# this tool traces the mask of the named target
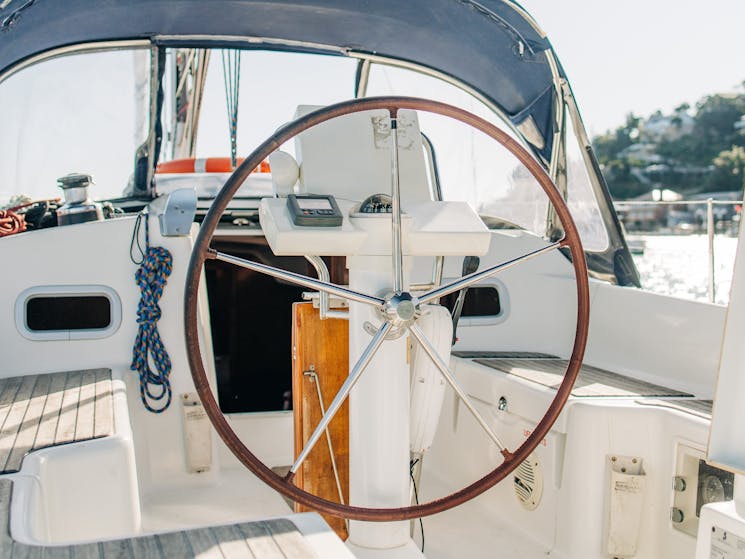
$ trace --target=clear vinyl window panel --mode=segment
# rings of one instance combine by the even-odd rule
[[[161,152],[161,161],[193,156],[198,158],[229,157],[231,153],[230,128],[231,112],[227,97],[234,95],[237,81],[237,115],[236,128],[237,158],[245,157],[283,125],[292,120],[299,105],[316,105],[323,106],[353,98],[356,60],[339,56],[249,49],[240,51],[237,72],[235,68],[236,50],[209,49],[201,53],[203,65],[206,56],[206,70],[200,116],[195,126],[194,153],[189,155],[190,145],[184,141],[185,114],[189,107],[171,93],[166,94],[163,109],[164,141]],[[174,84],[177,74],[177,62],[180,56],[191,56],[192,49],[167,49],[164,91],[175,92]],[[191,74],[184,79],[184,89],[192,88],[196,85]],[[281,148],[294,155],[294,142],[290,142]]]
[[[435,149],[444,200],[465,200],[491,224],[507,222],[543,235],[547,228],[548,200],[537,182],[524,166],[495,141],[470,127],[439,116],[421,113],[419,117],[422,132],[430,138]],[[371,68],[367,95],[408,95],[442,101],[469,111],[493,123],[517,140],[515,134],[493,111],[467,92],[445,81],[410,70],[374,63]],[[585,250],[602,251],[608,247],[608,236],[587,171],[584,158],[570,123],[567,118],[567,172],[568,190],[567,203],[579,230]]]
[[[491,138],[471,127],[451,119],[427,113],[419,112],[420,130],[430,139],[435,149],[443,199],[465,201],[483,216],[491,218],[488,222],[510,223],[542,235],[545,231],[548,209],[548,200],[537,182],[522,164],[504,148]],[[405,95],[441,101],[469,111],[493,123],[514,137],[510,130],[494,112],[469,93],[445,81],[410,70],[378,64],[372,64],[366,95]]]
[[[134,150],[146,139],[149,83],[150,53],[147,48],[71,54],[42,61],[20,71],[0,84],[0,205],[17,195],[23,195],[33,199],[58,198],[61,194],[55,179],[72,172],[91,174],[95,182],[90,193],[97,199],[117,197],[124,193],[134,170]]]
[[[591,183],[583,156],[582,149],[577,139],[570,119],[567,114],[566,146],[567,172],[567,204],[579,231],[583,246],[586,251],[593,251],[602,252],[608,247],[609,241],[606,226],[599,209],[594,189]]]

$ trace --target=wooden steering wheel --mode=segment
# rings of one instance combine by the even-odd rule
[[[579,234],[561,195],[544,169],[518,142],[489,122],[461,109],[436,101],[405,97],[378,97],[352,100],[328,106],[308,114],[284,126],[259,146],[231,175],[215,199],[201,226],[189,264],[185,292],[185,328],[188,357],[195,386],[209,418],[219,435],[238,460],[264,482],[290,499],[327,514],[363,521],[390,521],[411,519],[444,511],[479,495],[506,477],[532,452],[548,433],[566,403],[581,366],[588,334],[589,312],[589,291],[586,262]],[[392,222],[393,226],[394,294],[384,299],[330,283],[215,251],[209,246],[221,216],[238,189],[252,171],[283,144],[305,130],[336,117],[376,109],[388,110],[393,124],[400,109],[418,110],[449,117],[474,127],[500,143],[526,167],[547,195],[564,229],[564,237],[539,249],[465,277],[417,296],[401,291],[401,266],[395,266],[395,257],[401,258],[401,238],[396,233],[396,219],[400,225],[400,203],[397,178],[394,182]],[[251,452],[237,436],[221,411],[207,379],[199,344],[197,313],[198,290],[204,262],[209,259],[217,259],[283,279],[292,283],[379,308],[385,320],[342,386],[287,476],[278,476]],[[393,327],[405,328],[422,348],[500,450],[504,460],[490,472],[471,484],[449,495],[426,503],[396,508],[371,508],[342,504],[321,498],[292,484],[295,472],[320,436]],[[563,247],[568,248],[575,274],[577,301],[576,329],[572,352],[563,380],[545,414],[533,431],[515,451],[507,449],[472,405],[443,360],[416,324],[419,305],[432,301],[529,259]],[[395,172],[398,157],[395,153],[392,158]]]

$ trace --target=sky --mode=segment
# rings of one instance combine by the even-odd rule
[[[658,109],[668,111],[686,101],[692,105],[703,96],[711,93],[740,91],[745,77],[745,0],[616,0],[520,0],[523,7],[530,12],[549,37],[569,78],[590,136],[602,133],[623,123],[628,112],[646,117]]]

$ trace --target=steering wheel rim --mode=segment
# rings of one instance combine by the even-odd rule
[[[240,462],[266,484],[292,500],[324,513],[353,520],[376,521],[406,520],[426,516],[447,510],[479,495],[507,477],[540,443],[548,433],[564,407],[581,367],[589,326],[589,286],[585,256],[577,228],[561,195],[544,169],[523,146],[490,122],[459,108],[440,102],[420,98],[391,96],[355,99],[321,108],[285,125],[255,149],[232,174],[216,197],[203,221],[192,251],[185,287],[185,334],[188,359],[194,383],[208,417],[223,441]],[[205,260],[214,258],[215,252],[209,245],[222,214],[238,189],[252,171],[284,143],[313,126],[340,116],[358,112],[385,109],[394,117],[400,109],[420,110],[451,118],[474,127],[498,142],[522,163],[537,181],[549,199],[564,229],[565,235],[559,244],[569,249],[577,288],[577,318],[572,353],[563,380],[543,417],[523,443],[513,452],[503,450],[504,461],[486,475],[453,493],[426,503],[392,508],[375,508],[347,505],[321,498],[294,485],[291,476],[283,477],[275,473],[248,449],[230,426],[220,409],[207,377],[200,348],[198,324],[198,292]]]

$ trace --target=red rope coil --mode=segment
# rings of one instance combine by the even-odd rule
[[[11,210],[0,210],[0,237],[4,237],[25,231],[26,227],[25,217]]]

